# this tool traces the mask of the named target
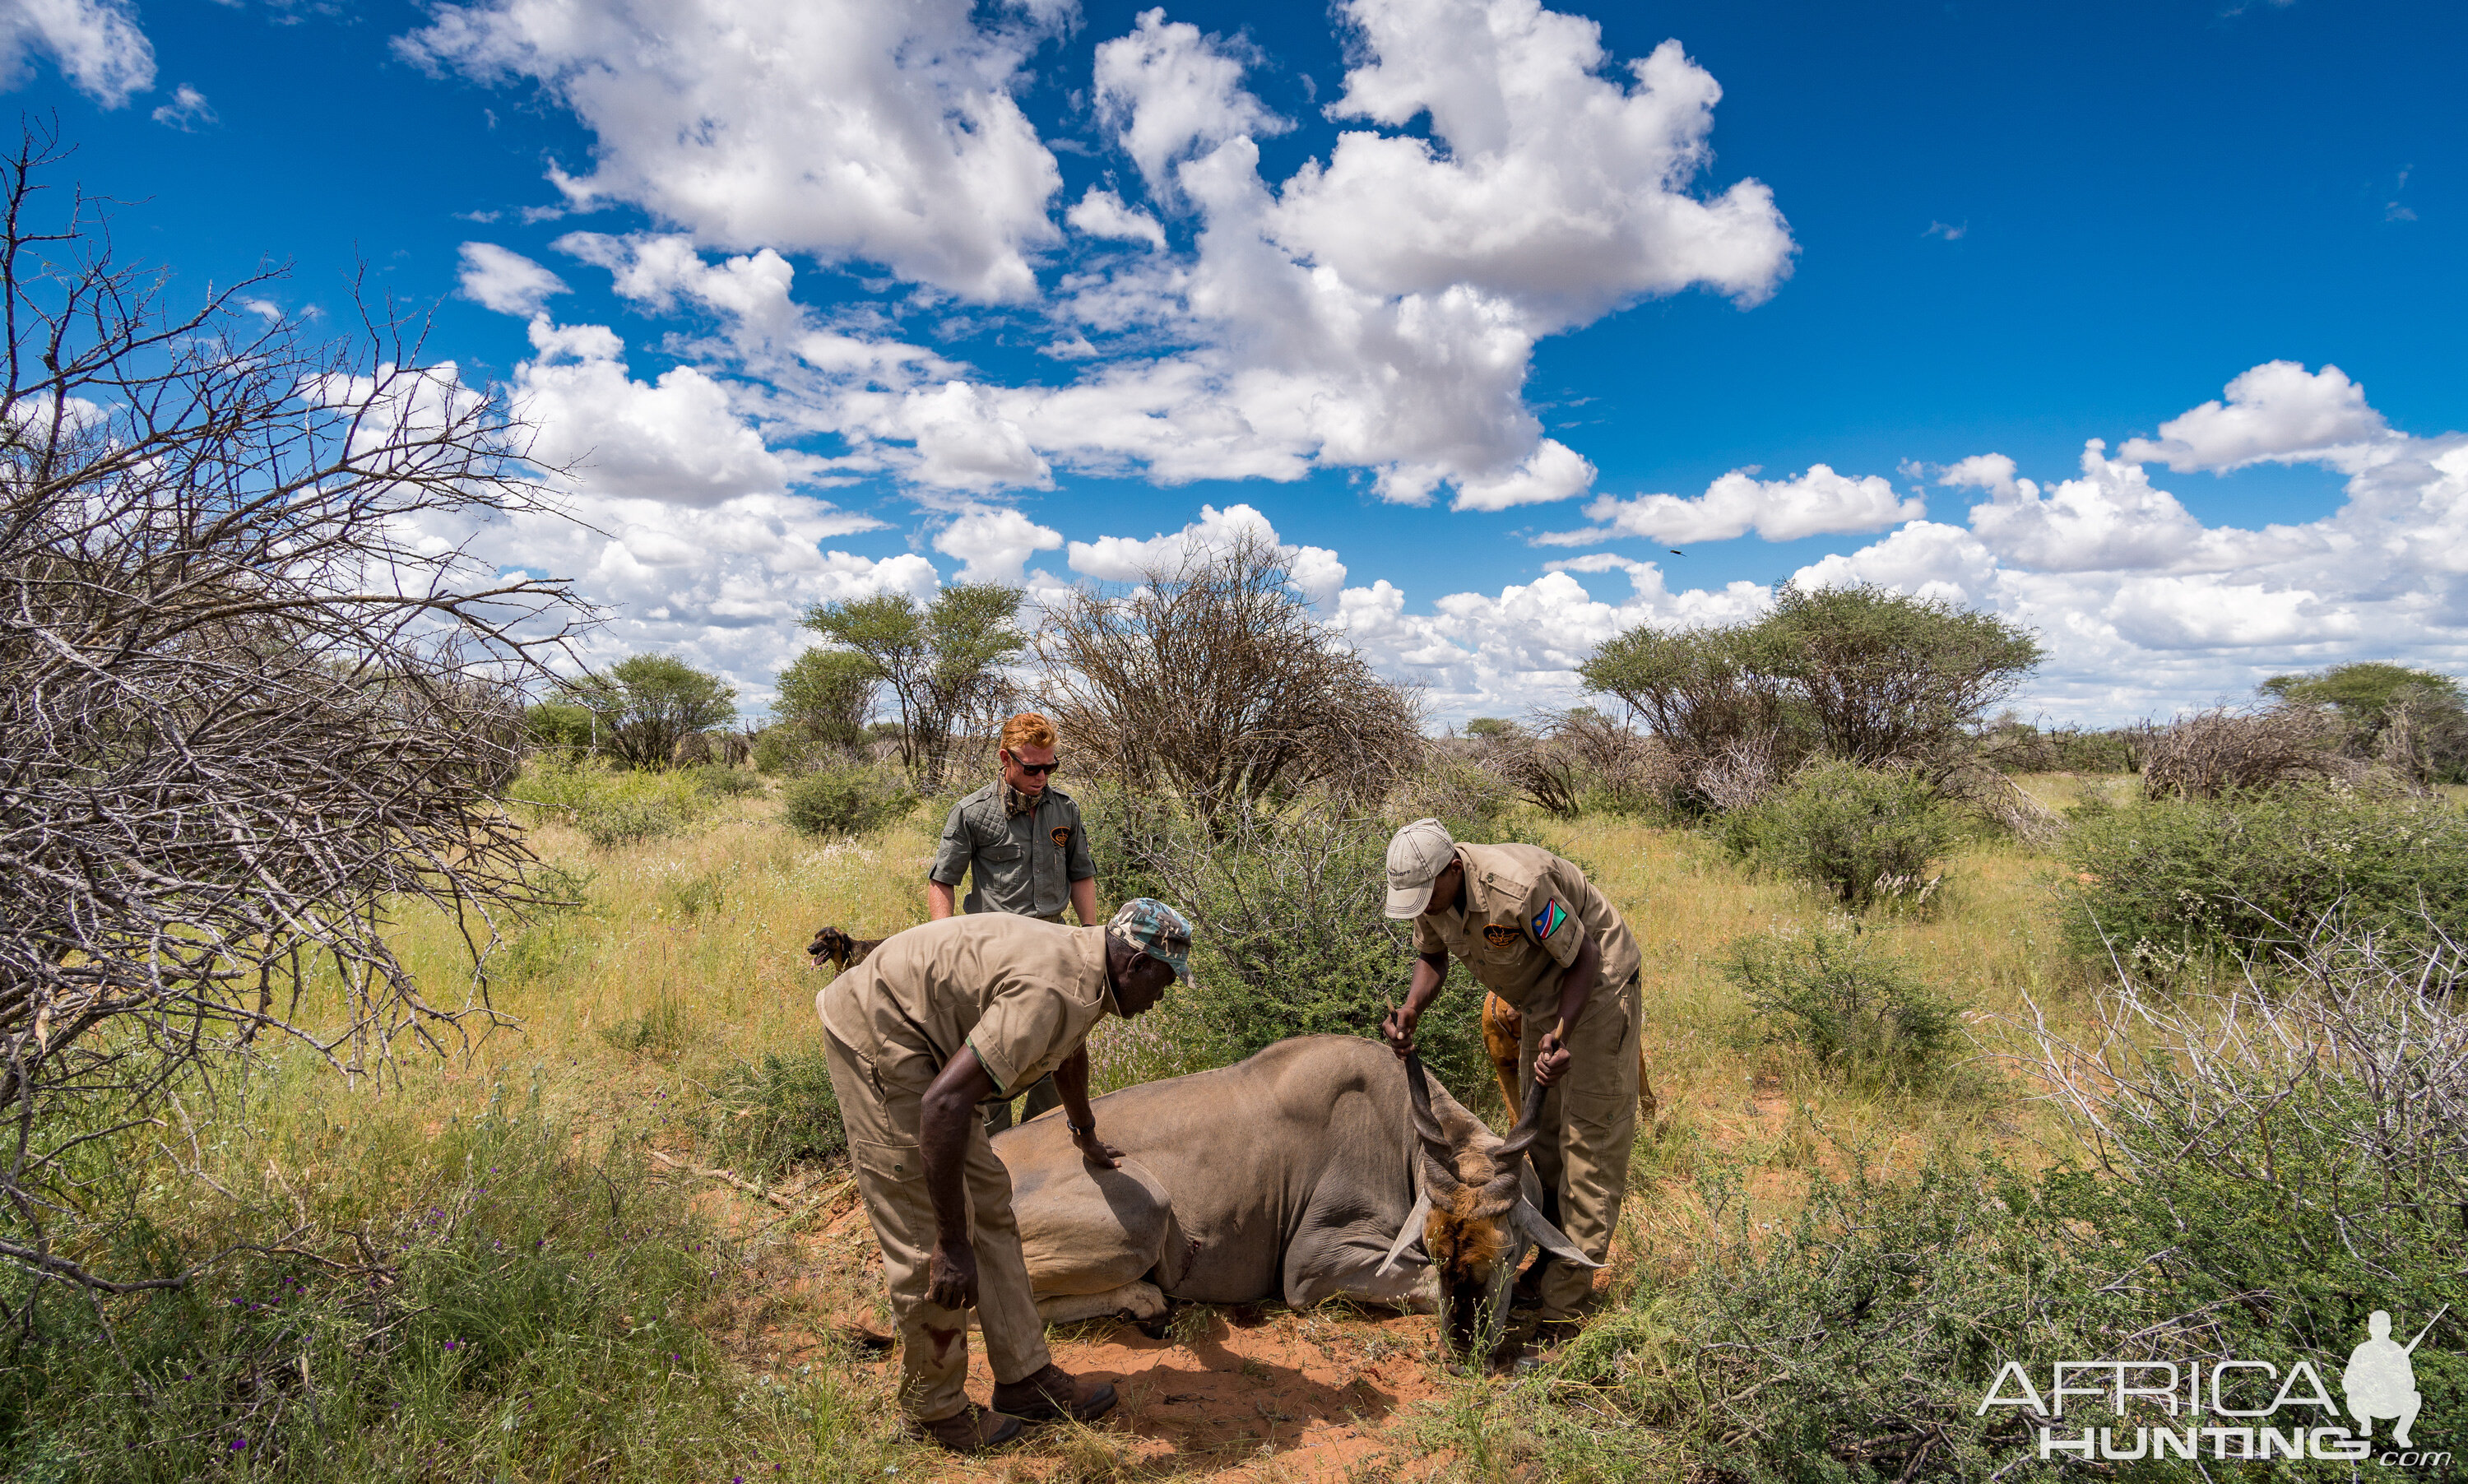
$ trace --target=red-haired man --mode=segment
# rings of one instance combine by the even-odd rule
[[[965,875],[973,879],[964,905],[968,913],[1002,912],[1061,924],[1066,900],[1084,926],[1097,924],[1095,871],[1076,803],[1049,781],[1059,767],[1057,732],[1049,719],[1038,713],[1022,713],[1007,719],[1001,732],[998,779],[959,801],[949,811],[928,876],[928,907],[932,921],[954,915],[956,889]],[[1027,1089],[1023,1121],[1061,1105],[1050,1075]],[[987,1129],[990,1133],[1012,1127],[1012,1104],[1005,1100],[988,1107]]]

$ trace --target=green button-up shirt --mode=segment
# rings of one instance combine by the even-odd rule
[[[957,803],[949,812],[928,878],[937,882],[957,888],[964,875],[973,878],[963,906],[971,914],[990,911],[1051,919],[1059,918],[1069,903],[1069,884],[1096,875],[1075,801],[1049,784],[1033,808],[1016,816],[1007,815],[1002,799],[1003,785],[999,779]]]

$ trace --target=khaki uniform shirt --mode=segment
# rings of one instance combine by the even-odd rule
[[[897,933],[824,990],[821,1010],[826,1028],[837,1040],[863,1051],[889,1045],[926,1054],[938,1073],[966,1046],[972,1048],[1001,1095],[1012,1095],[1040,1079],[1071,1054],[1112,1005],[1103,926],[1072,928],[997,912],[946,918]]]
[[[929,875],[931,880],[956,888],[965,874],[973,879],[963,906],[967,913],[997,912],[1058,920],[1068,904],[1070,883],[1096,876],[1076,802],[1049,784],[1033,808],[1016,816],[1007,815],[1002,799],[1003,783],[1000,779],[961,800],[949,811]]]
[[[1613,990],[1640,971],[1641,951],[1622,917],[1573,863],[1537,846],[1458,844],[1454,854],[1465,864],[1466,911],[1416,918],[1413,940],[1418,954],[1450,953],[1464,961],[1476,980],[1528,1016],[1552,1016],[1557,1015],[1560,978],[1590,937],[1601,953],[1600,987]]]

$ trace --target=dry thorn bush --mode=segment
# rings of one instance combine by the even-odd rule
[[[2152,740],[2143,766],[2143,789],[2147,798],[2209,798],[2308,779],[2324,779],[2353,783],[2365,776],[2365,765],[2340,754],[2341,728],[2334,719],[2309,707],[2283,706],[2245,714],[2220,707],[2179,719]]]
[[[209,1072],[218,1053],[270,1031],[353,1074],[382,1070],[401,1037],[439,1049],[486,1008],[482,980],[467,975],[450,1002],[415,984],[387,940],[388,916],[402,901],[425,901],[459,924],[472,962],[526,890],[529,847],[495,798],[515,768],[520,719],[513,685],[573,612],[560,584],[512,579],[427,537],[541,500],[505,405],[443,367],[422,367],[416,334],[364,312],[361,344],[318,347],[239,308],[263,282],[254,278],[174,310],[161,276],[112,262],[105,224],[81,194],[52,206],[38,178],[61,154],[33,132],[0,169],[0,298],[10,317],[0,413],[0,849],[11,894],[0,929],[0,1107],[16,1130],[1,1176],[0,1256],[32,1275],[103,1287],[177,1285],[178,1274],[110,1280],[87,1266],[105,1234],[77,1221],[85,1204],[68,1161],[85,1142],[151,1119],[165,1091]]]
[[[1256,801],[1288,799],[1314,788],[1374,801],[1421,762],[1426,749],[1417,696],[1379,676],[1365,660],[1314,618],[1275,545],[1248,534],[1227,548],[1186,555],[1177,564],[1154,566],[1137,585],[1114,594],[1081,592],[1054,606],[1033,644],[1046,679],[1045,704],[1074,754],[1100,775],[1136,787],[1167,789],[1205,820]]]

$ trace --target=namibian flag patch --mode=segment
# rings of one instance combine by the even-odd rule
[[[1531,930],[1537,942],[1545,942],[1566,920],[1567,914],[1555,898],[1546,902],[1545,907],[1531,921]]]

